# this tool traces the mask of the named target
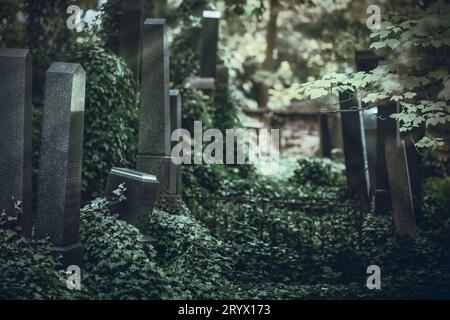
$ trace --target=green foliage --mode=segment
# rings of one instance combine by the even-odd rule
[[[392,116],[401,123],[400,132],[406,132],[422,126],[429,128],[447,125],[450,121],[450,107],[448,103],[450,96],[450,83],[448,70],[449,62],[446,58],[449,53],[449,29],[450,5],[444,1],[438,1],[425,8],[416,8],[407,14],[397,11],[391,11],[386,14],[386,20],[382,24],[380,29],[374,29],[370,36],[372,41],[371,48],[381,51],[387,59],[387,63],[369,72],[358,72],[353,74],[331,73],[322,79],[300,85],[300,93],[309,96],[313,99],[344,91],[354,92],[358,91],[362,96],[362,101],[367,104],[382,106],[390,101],[398,102],[401,107],[400,112]],[[429,148],[443,145],[443,140],[430,135],[425,137],[416,144],[421,148]]]
[[[189,299],[223,299],[235,297],[236,287],[230,279],[232,268],[231,260],[222,253],[223,242],[212,236],[209,230],[203,226],[190,214],[183,214],[169,213],[155,209],[153,215],[151,216],[147,233],[152,235],[153,241],[151,241],[158,253],[158,259],[165,269],[178,298]]]
[[[105,187],[108,173],[112,166],[132,167],[134,163],[137,141],[137,116],[138,104],[133,76],[122,60],[110,52],[98,47],[87,47],[79,51],[77,61],[83,64],[86,72],[86,96],[85,109],[82,187],[84,199],[88,200],[101,195]]]
[[[168,281],[162,269],[157,266],[154,260],[156,253],[152,246],[145,242],[141,233],[133,226],[109,216],[107,202],[102,199],[97,199],[82,210],[81,231],[81,238],[84,246],[86,263],[82,283],[91,295],[101,299],[151,299],[168,298],[164,286]]]
[[[299,167],[294,171],[294,175],[291,179],[291,181],[295,181],[297,185],[309,184],[320,187],[325,186],[335,186],[339,185],[342,186],[343,174],[343,168],[335,163],[328,159],[303,158],[298,161]]]
[[[51,245],[47,240],[31,241],[27,240],[20,236],[20,228],[18,225],[17,220],[7,216],[4,212],[0,212],[0,299],[50,299],[73,298],[69,290],[66,289],[64,276],[64,272],[60,271],[60,258],[52,249]]]
[[[203,190],[203,195],[212,197],[217,192],[223,195],[224,189],[243,194],[253,184],[252,197],[240,204],[232,201],[190,201],[192,212],[181,202],[172,198],[161,198],[148,221],[146,240],[137,229],[111,216],[106,200],[98,199],[82,209],[81,236],[85,251],[86,263],[82,270],[82,292],[71,292],[64,288],[57,261],[47,241],[29,241],[19,238],[11,219],[2,214],[0,221],[0,278],[2,285],[0,295],[6,298],[85,298],[108,299],[202,299],[209,298],[220,299],[263,298],[267,299],[394,298],[450,298],[450,292],[450,199],[447,191],[450,186],[449,178],[433,178],[426,183],[423,209],[425,213],[418,239],[414,240],[395,236],[392,218],[363,213],[327,186],[311,189],[312,193],[307,193],[310,183],[304,174],[298,182],[270,184],[271,179],[255,175],[253,170],[240,172],[233,169],[205,166],[191,190]],[[307,206],[284,206],[275,202],[277,196],[295,194],[293,190],[303,188],[303,199],[317,199],[317,193],[328,194],[324,210],[310,210],[319,207],[318,203]],[[366,268],[373,263],[381,267],[382,290],[367,290],[366,285]],[[323,162],[324,168],[312,170],[311,179],[317,179],[316,171],[328,172],[331,163]],[[321,166],[320,162],[311,161],[307,166]],[[204,188],[213,187],[214,193],[208,195]],[[253,181],[245,185],[244,180]]]

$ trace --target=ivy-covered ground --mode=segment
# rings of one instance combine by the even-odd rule
[[[82,291],[66,290],[66,276],[48,241],[28,241],[18,237],[14,221],[2,214],[0,224],[0,299],[222,299],[266,298],[270,299],[425,298],[450,298],[450,199],[448,194],[450,178],[436,175],[426,178],[424,202],[419,236],[416,240],[402,239],[394,235],[391,217],[358,212],[355,205],[345,196],[345,180],[341,165],[328,160],[302,159],[276,179],[259,175],[252,167],[198,166],[185,168],[185,203],[162,198],[148,219],[146,228],[151,241],[145,241],[139,230],[109,215],[106,200],[99,198],[83,208],[81,230],[86,262],[82,270]],[[315,213],[306,208],[298,209],[274,203],[274,198],[327,199],[331,209]],[[382,290],[370,290],[366,288],[366,267],[373,264],[380,266]],[[200,196],[229,197],[237,195],[257,200],[240,203],[201,200]]]

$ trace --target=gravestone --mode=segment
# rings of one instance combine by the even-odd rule
[[[155,175],[160,183],[160,191],[164,193],[175,194],[177,177],[176,168],[172,161],[171,155],[170,126],[169,70],[169,55],[166,20],[162,19],[146,19],[143,30],[141,72],[141,92],[139,122],[139,129],[138,150],[136,167],[140,171]]]
[[[108,200],[112,200],[115,196],[113,192],[118,189],[119,185],[124,183],[125,190],[124,195],[126,199],[117,203],[113,203],[110,208],[112,214],[117,214],[119,219],[123,220],[139,228],[145,225],[145,217],[148,217],[152,212],[157,196],[159,187],[159,183],[155,176],[138,171],[124,168],[118,168],[114,167],[111,170],[109,175],[105,193]]]
[[[348,191],[350,195],[356,197],[363,206],[368,206],[368,188],[369,182],[367,176],[367,161],[365,153],[365,145],[364,132],[362,128],[362,119],[360,111],[347,111],[350,110],[359,108],[358,102],[355,96],[347,92],[343,92],[339,94],[340,108],[343,112],[341,112],[341,118],[343,142],[347,182]]]
[[[370,180],[369,193],[372,197],[375,193],[376,185],[376,163],[377,159],[376,155],[377,143],[377,108],[376,107],[365,110],[363,113],[363,119],[365,135],[365,139],[367,148],[367,158],[369,177]]]
[[[32,120],[32,59],[29,51],[20,49],[0,49],[0,109],[2,113],[0,117],[0,128],[3,136],[0,141],[0,210],[5,209],[7,214],[12,217],[18,216],[14,205],[20,200],[22,213],[18,218],[21,225],[23,234],[27,237],[31,237],[31,209],[32,187],[31,177],[32,169],[32,144],[31,140]]]
[[[223,65],[218,65],[217,67],[215,83],[215,89],[214,104],[217,105],[221,105],[225,106],[228,102],[229,94],[229,71],[227,67]]]
[[[182,99],[179,90],[170,90],[170,103],[171,125],[171,132],[177,129],[182,129]],[[182,193],[182,165],[176,165],[176,177],[177,181],[176,186],[176,194],[181,197]],[[172,140],[172,149],[178,142]]]
[[[365,136],[369,181],[369,196],[371,199],[375,197],[376,183],[376,173],[377,153],[376,116],[377,107],[363,111],[364,127],[363,125]],[[381,58],[369,49],[364,51],[355,51],[355,63],[357,71],[370,72],[378,66]],[[362,108],[368,107],[364,103],[360,101]]]
[[[405,142],[406,153],[408,161],[408,169],[410,178],[411,186],[411,190],[413,198],[414,206],[414,211],[416,220],[419,221],[422,217],[422,185],[423,181],[422,172],[423,169],[422,158],[416,147],[414,142],[418,141],[424,136],[425,132],[424,126],[420,126],[422,127],[414,128],[401,136]]]
[[[85,72],[80,64],[55,62],[51,65],[46,74],[45,95],[45,101],[41,142],[37,211],[36,234],[39,239],[48,235],[56,250],[62,252],[65,265],[75,264],[79,266],[82,262],[82,247],[79,236],[81,183],[85,90]]]
[[[206,91],[211,91],[215,90],[215,79],[213,78],[195,78],[190,81],[190,85],[195,89]]]
[[[417,235],[417,229],[415,221],[414,208],[406,152],[405,143],[400,139],[397,121],[390,117],[386,119],[385,150],[386,163],[388,176],[389,187],[391,195],[393,216],[396,230],[399,234],[414,237]],[[392,103],[383,107],[385,114],[391,114],[396,112],[397,108],[396,104]]]
[[[118,48],[118,54],[123,57],[129,68],[135,76],[136,81],[140,79],[140,64],[141,42],[144,5],[143,0],[128,0],[126,1],[122,1],[122,13],[120,17]]]
[[[217,56],[219,36],[219,20],[221,16],[220,12],[216,11],[203,11],[203,22],[201,34],[200,63],[200,78],[211,78],[215,79],[216,77]]]
[[[387,141],[386,136],[392,128],[389,124],[390,115],[395,111],[395,107],[389,106],[379,106],[377,116],[377,137],[376,160],[376,175],[375,180],[376,184],[374,196],[374,213],[387,215],[392,209],[392,205],[391,194],[389,188],[389,184],[386,160],[386,150],[385,146]]]
[[[320,139],[320,150],[322,157],[331,158],[331,140],[329,124],[329,119],[328,114],[324,113],[320,113],[319,116]]]

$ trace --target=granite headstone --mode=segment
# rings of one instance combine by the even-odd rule
[[[40,156],[36,232],[38,238],[49,236],[56,250],[62,252],[65,265],[74,264],[78,265],[82,264],[82,247],[79,236],[81,184],[85,91],[85,71],[79,64],[54,62],[46,73],[45,98]]]
[[[5,209],[8,216],[17,217],[17,211],[14,206],[19,203],[22,213],[18,216],[24,236],[31,237],[31,214],[32,184],[31,180],[32,164],[32,144],[31,140],[32,122],[32,59],[29,51],[20,49],[0,49],[0,109],[2,113],[0,120],[0,125],[2,136],[0,140],[0,210]]]

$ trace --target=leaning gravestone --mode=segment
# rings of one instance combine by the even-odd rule
[[[80,64],[56,62],[52,64],[47,73],[45,92],[45,102],[41,143],[36,230],[36,234],[39,239],[48,235],[56,250],[62,252],[65,265],[82,265],[82,247],[79,236],[80,212],[80,199],[83,140],[85,89],[85,72]]]
[[[361,112],[356,110],[352,112],[352,109],[358,109],[357,99],[348,92],[343,92],[339,95],[341,114],[342,132],[347,182],[347,186],[350,194],[358,199],[362,205],[367,206],[369,202],[368,195],[368,186],[369,184],[367,172],[367,161],[365,151],[365,145],[364,132],[362,129],[362,123]]]
[[[175,194],[177,177],[176,167],[172,161],[171,154],[171,150],[169,80],[169,55],[166,20],[162,19],[148,19],[144,22],[142,48],[141,87],[141,100],[139,120],[139,132],[137,162],[137,169],[144,172],[155,175],[160,183],[160,191],[164,193]]]
[[[182,104],[181,95],[179,90],[170,90],[170,103],[171,125],[171,134],[174,130],[181,129],[182,115]],[[176,180],[177,178],[176,187],[176,194],[181,198],[182,192],[182,166],[177,164],[176,169]],[[177,143],[176,141],[172,141],[172,149]]]
[[[155,176],[134,170],[114,167],[110,172],[105,193],[108,200],[112,200],[115,196],[114,191],[118,189],[119,185],[124,184],[125,190],[124,195],[126,199],[112,204],[110,208],[112,214],[117,214],[119,219],[123,220],[141,229],[146,223],[145,219],[153,211],[153,207],[157,197],[159,187],[159,183]]]
[[[122,13],[120,19],[119,31],[118,52],[121,57],[123,57],[129,68],[135,74],[135,79],[139,80],[140,76],[140,64],[141,42],[143,19],[143,11],[144,5],[143,0],[128,0],[126,1],[122,1]]]
[[[0,143],[0,211],[5,208],[7,215],[15,217],[17,213],[15,206],[20,201],[22,213],[19,218],[24,236],[31,236],[31,211],[32,185],[31,181],[32,163],[31,131],[32,127],[32,59],[29,51],[20,49],[0,49],[0,109],[2,113],[0,117],[0,125],[2,136]]]
[[[395,227],[397,232],[401,235],[407,235],[413,237],[417,235],[417,230],[415,221],[414,208],[406,152],[405,143],[400,139],[397,121],[389,116],[386,119],[385,129],[386,127],[385,140],[385,153],[390,193],[391,193],[392,207]],[[383,113],[387,116],[396,112],[397,108],[396,104],[392,103],[379,109],[384,108]]]

